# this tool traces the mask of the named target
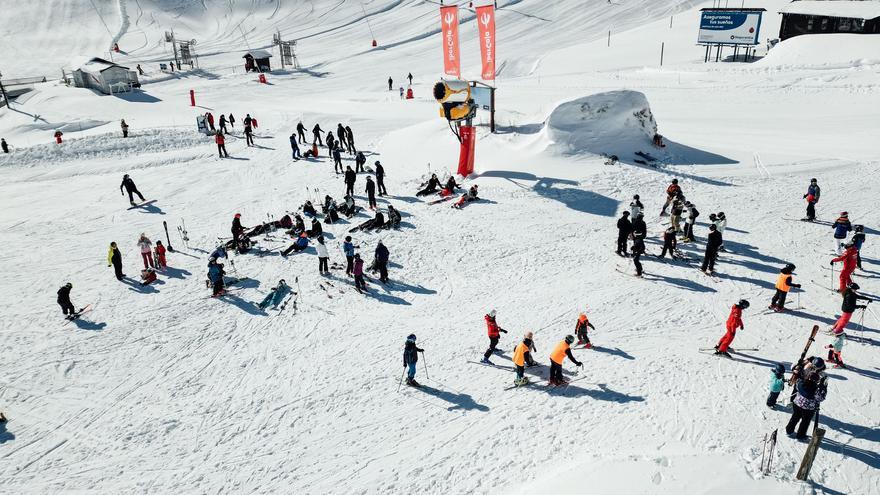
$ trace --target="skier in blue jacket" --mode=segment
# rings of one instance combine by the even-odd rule
[[[223,265],[217,262],[215,258],[211,258],[208,264],[208,273],[207,275],[209,280],[213,286],[213,297],[217,297],[222,295],[225,293],[224,282],[224,274]]]
[[[424,352],[424,350],[416,346],[416,337],[414,334],[410,334],[407,338],[404,351],[403,352],[403,364],[404,368],[408,368],[407,375],[406,384],[414,387],[418,387],[421,385],[414,379],[416,372],[416,367],[418,360],[418,352]]]
[[[343,250],[346,260],[346,275],[351,276],[352,274],[355,251],[355,246],[353,245],[351,236],[346,236],[345,241],[342,246]]]
[[[853,230],[852,226],[848,218],[848,212],[843,211],[838,219],[831,225],[834,230],[834,241],[835,251],[839,256],[841,253],[841,249],[849,232]]]

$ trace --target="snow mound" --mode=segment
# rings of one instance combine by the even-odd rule
[[[649,144],[658,129],[645,94],[636,91],[620,90],[591,95],[564,103],[555,108],[547,122],[548,137],[566,154],[630,154],[636,150]]]
[[[781,42],[769,51],[768,55],[755,64],[767,66],[810,67],[818,67],[832,69],[865,66],[880,64],[880,35],[840,34],[800,35]]]

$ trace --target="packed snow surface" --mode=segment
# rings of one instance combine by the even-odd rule
[[[686,0],[498,0],[497,133],[478,127],[475,174],[462,185],[478,185],[482,200],[457,209],[414,194],[432,172],[444,177],[456,169],[459,146],[429,93],[440,74],[439,5],[431,1],[48,0],[17,3],[4,11],[0,34],[14,46],[0,54],[4,77],[55,74],[77,55],[109,57],[110,42],[120,42],[114,62],[146,70],[141,90],[109,97],[49,80],[0,112],[0,134],[12,148],[0,157],[0,298],[4,303],[0,341],[0,410],[10,418],[0,429],[0,493],[305,493],[309,494],[482,493],[880,494],[879,310],[855,313],[843,353],[846,369],[831,369],[819,423],[827,432],[807,483],[794,480],[806,445],[783,435],[791,409],[765,407],[772,365],[796,361],[814,324],[826,330],[840,314],[830,224],[843,210],[868,233],[855,279],[871,298],[880,295],[878,187],[880,76],[859,43],[876,43],[877,36],[798,37],[776,46],[761,63],[703,63],[704,49],[694,45],[702,2]],[[348,233],[373,212],[324,227],[331,262],[344,263],[340,242],[349,234],[369,264],[379,239],[391,250],[389,286],[369,274],[369,295],[358,294],[340,269],[320,277],[314,241],[304,253],[279,256],[292,240],[280,230],[259,235],[254,250],[226,261],[229,276],[247,277],[222,298],[212,299],[204,281],[209,255],[229,234],[235,212],[248,227],[297,211],[304,202],[345,193],[323,146],[317,159],[292,161],[289,140],[299,122],[336,133],[336,124],[350,125],[370,168],[383,163],[389,195],[377,199],[381,210],[392,204],[403,214],[400,230]],[[695,228],[697,243],[681,244],[691,262],[655,259],[668,218],[658,215],[673,177],[701,212]],[[614,255],[617,219],[639,193],[648,227],[645,279],[634,278],[632,261]],[[572,351],[584,368],[565,362],[568,388],[546,388],[550,352],[573,328],[580,311],[594,324],[593,348]],[[729,221],[715,278],[699,273],[709,213],[724,211]],[[139,234],[171,244],[167,267],[150,286],[140,286]],[[730,361],[699,351],[717,343],[732,303],[751,300]],[[537,367],[526,370],[534,385],[513,390],[512,350],[527,330],[535,333]],[[172,55],[163,33],[173,28],[178,39],[196,39],[199,68],[170,73],[158,70]],[[213,139],[196,131],[196,118],[208,112],[237,117],[225,142],[231,158],[219,160]],[[462,1],[462,72],[469,78],[480,74],[475,16]],[[400,387],[403,342],[412,332],[423,349],[416,376],[427,388]],[[797,265],[786,314],[766,312],[780,268],[790,261]],[[494,308],[503,329],[494,368],[477,364],[488,344],[483,316]],[[255,306],[282,277],[300,295],[281,312]],[[267,85],[242,71],[244,51],[273,50]],[[71,281],[73,303],[94,308],[74,323],[64,323],[54,292]],[[272,33],[297,41],[300,69],[280,70]],[[804,194],[812,176],[823,186],[817,223],[804,223]],[[762,38],[776,37],[782,0],[763,1]],[[781,433],[770,474],[761,474],[762,439],[774,429]],[[129,173],[150,204],[131,210],[119,185]],[[110,241],[119,245],[127,278],[118,283],[105,257]],[[241,123],[247,113],[259,120],[253,148],[246,146]],[[365,172],[354,185],[357,204],[366,208]],[[821,332],[809,353],[824,356],[830,338]],[[597,154],[618,148],[622,162],[611,166]],[[668,146],[654,149],[649,138],[655,124]],[[411,72],[415,99],[398,98]],[[632,160],[640,151],[657,159],[648,165]],[[121,138],[120,119],[130,124],[130,138]]]

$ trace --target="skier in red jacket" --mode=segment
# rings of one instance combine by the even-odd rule
[[[749,308],[749,302],[743,299],[733,306],[726,323],[726,332],[715,347],[716,350],[715,355],[722,355],[729,358],[731,357],[728,351],[730,345],[735,338],[736,330],[744,328],[742,317],[742,310]]]
[[[489,358],[495,350],[500,338],[500,333],[507,333],[507,331],[499,327],[496,321],[496,311],[493,309],[484,317],[487,325],[487,333],[490,340],[490,347],[485,352],[481,363],[492,364],[489,360]]]
[[[835,258],[831,262],[832,267],[835,262],[843,262],[843,266],[839,278],[839,288],[838,292],[843,293],[852,281],[851,276],[857,266],[858,258],[858,251],[852,241],[845,243],[845,250],[843,254]]]
[[[217,132],[215,135],[215,143],[217,144],[219,156],[221,158],[230,156],[226,150],[225,145],[225,138],[221,132]]]

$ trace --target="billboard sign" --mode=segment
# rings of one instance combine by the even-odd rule
[[[762,12],[729,10],[725,11],[717,10],[702,10],[698,40],[699,44],[758,45],[759,32],[762,16]]]

